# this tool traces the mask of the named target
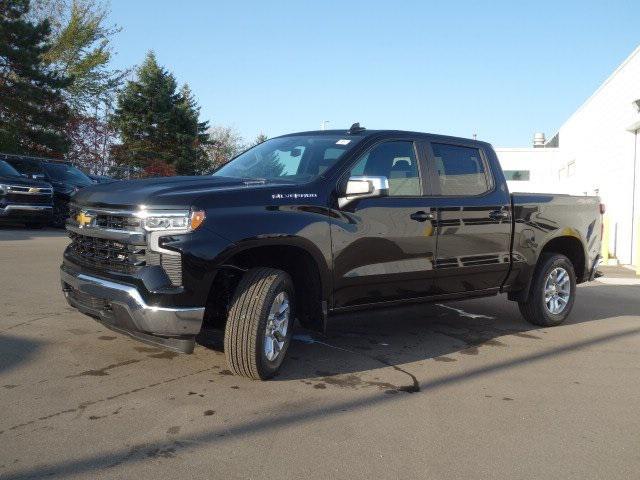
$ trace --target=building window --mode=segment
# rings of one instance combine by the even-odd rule
[[[511,181],[530,181],[530,170],[505,170],[504,173],[506,180]]]

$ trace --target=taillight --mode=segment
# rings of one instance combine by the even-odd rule
[[[606,210],[605,204],[604,203],[600,203],[599,206],[600,210],[600,214],[603,215],[605,214]]]

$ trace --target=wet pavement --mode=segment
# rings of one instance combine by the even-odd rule
[[[201,339],[193,355],[181,355],[144,345],[112,332],[68,307],[59,291],[58,266],[67,237],[59,231],[23,231],[0,228],[0,478],[325,478],[432,478],[437,479],[636,478],[640,460],[640,287],[608,274],[609,283],[596,282],[579,287],[575,310],[565,326],[538,329],[522,320],[516,307],[503,296],[443,304],[379,310],[331,318],[327,335],[317,335],[298,328],[281,375],[265,383],[232,376],[225,363],[220,335],[210,332]]]

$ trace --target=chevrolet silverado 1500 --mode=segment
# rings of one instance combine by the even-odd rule
[[[236,374],[258,379],[270,378],[280,368],[291,340],[294,318],[308,329],[323,330],[328,317],[337,312],[412,302],[441,301],[506,293],[529,322],[545,327],[560,324],[570,314],[576,293],[576,284],[594,279],[600,259],[601,207],[597,197],[538,194],[510,194],[495,152],[489,144],[480,141],[414,132],[367,130],[355,124],[348,130],[306,132],[275,137],[246,151],[209,176],[160,178],[128,181],[85,188],[73,196],[67,228],[71,238],[61,266],[61,285],[69,304],[112,329],[153,344],[188,353],[203,326],[224,329],[224,349],[230,369]]]

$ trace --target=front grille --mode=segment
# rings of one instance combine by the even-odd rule
[[[52,201],[51,195],[33,194],[19,194],[10,192],[6,195],[6,199],[8,203],[16,204],[39,205],[51,205]]]
[[[141,267],[145,265],[145,251],[144,247],[124,244],[113,240],[108,240],[74,233],[70,232],[71,243],[69,247],[70,252],[84,263],[94,268],[110,270],[128,274],[135,273]]]
[[[52,189],[48,187],[32,187],[24,186],[8,185],[8,191],[19,194],[33,194],[52,195]]]
[[[88,209],[87,211],[93,220],[92,225],[93,227],[102,229],[126,231],[140,231],[141,227],[140,219],[124,212],[108,212],[97,210]],[[72,203],[69,207],[69,218],[73,221],[83,209],[79,206]]]
[[[71,240],[68,252],[76,262],[98,270],[104,270],[127,274],[133,274],[139,271],[144,266],[161,266],[169,278],[173,286],[182,286],[182,262],[181,255],[172,255],[162,254],[148,250],[145,246],[127,244],[120,242],[69,232]]]
[[[131,216],[108,214],[97,214],[95,221],[95,227],[113,230],[118,230],[129,231],[138,229],[140,226],[140,220]]]

